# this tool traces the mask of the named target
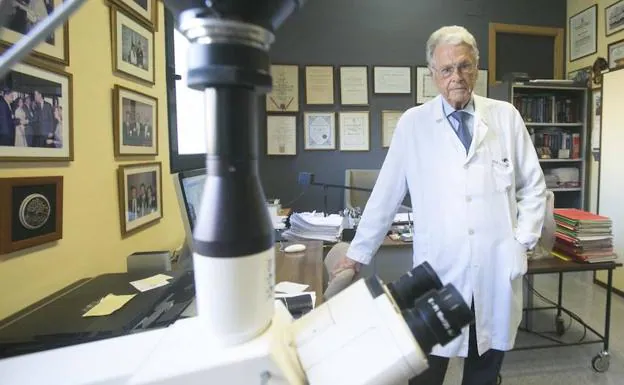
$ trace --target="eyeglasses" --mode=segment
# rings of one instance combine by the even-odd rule
[[[443,78],[448,78],[454,73],[456,68],[460,75],[463,74],[472,74],[475,70],[476,66],[474,64],[467,62],[463,62],[465,63],[460,63],[455,65],[451,65],[445,66],[439,69],[433,67],[441,76]]]

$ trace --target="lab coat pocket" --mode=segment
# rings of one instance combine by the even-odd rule
[[[514,239],[513,243],[512,254],[510,264],[510,280],[512,281],[526,274],[528,268],[527,253],[526,247],[516,240]]]
[[[513,179],[513,168],[508,161],[493,161],[492,168],[494,179],[494,183],[496,191],[500,192],[504,192],[508,191],[511,187]]]

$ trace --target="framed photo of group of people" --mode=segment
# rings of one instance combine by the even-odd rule
[[[116,158],[125,159],[129,157],[154,156],[158,155],[158,99],[141,90],[140,86],[151,86],[155,84],[154,55],[154,32],[157,28],[157,0],[109,0],[112,44],[112,63],[114,73],[133,82],[137,87],[129,87],[116,84],[113,88],[113,129],[114,153]],[[124,237],[158,221],[163,215],[162,205],[161,162],[123,164],[118,167],[118,188],[121,232]]]
[[[63,69],[69,62],[68,23],[64,25],[48,35],[32,51],[30,55],[12,68],[0,81],[0,161],[73,161],[72,94],[72,75]],[[5,26],[0,29],[0,54],[17,43],[40,23],[61,4],[62,0],[7,0],[9,4],[4,9],[8,10]]]

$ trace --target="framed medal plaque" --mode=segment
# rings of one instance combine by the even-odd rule
[[[49,177],[34,177],[0,178],[0,210],[3,214],[0,218],[0,255],[62,239],[62,214],[63,176],[51,176]]]

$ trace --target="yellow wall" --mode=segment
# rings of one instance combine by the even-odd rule
[[[605,8],[617,2],[619,0],[567,0],[567,13],[568,19],[579,12],[595,4],[598,4],[598,17],[597,34],[598,40],[597,53],[593,55],[571,62],[569,60],[569,51],[567,61],[567,70],[568,72],[588,66],[592,66],[594,62],[599,56],[608,59],[608,44],[619,40],[624,39],[624,30],[607,37],[605,31]],[[589,188],[590,210],[595,212],[597,199],[598,177],[598,170],[599,162],[594,161],[592,156],[590,163],[590,172],[589,176],[590,184]],[[615,271],[614,276],[614,286],[624,292],[624,270],[620,269]],[[597,273],[597,278],[601,281],[606,282],[606,273]]]
[[[20,163],[0,162],[0,177],[62,175],[64,179],[63,239],[57,242],[0,256],[0,319],[34,302],[80,278],[107,272],[125,271],[127,255],[135,251],[176,249],[184,240],[184,232],[169,169],[165,70],[164,19],[162,2],[158,2],[159,10],[159,28],[155,35],[155,59],[156,85],[149,87],[115,76],[112,71],[110,21],[110,11],[104,0],[87,2],[70,20],[70,65],[65,70],[73,75],[74,161],[67,164]],[[116,83],[159,98],[159,156],[117,161],[114,156],[112,121],[112,88]],[[163,191],[163,220],[122,240],[120,226],[116,172],[119,164],[155,161],[162,161]]]

